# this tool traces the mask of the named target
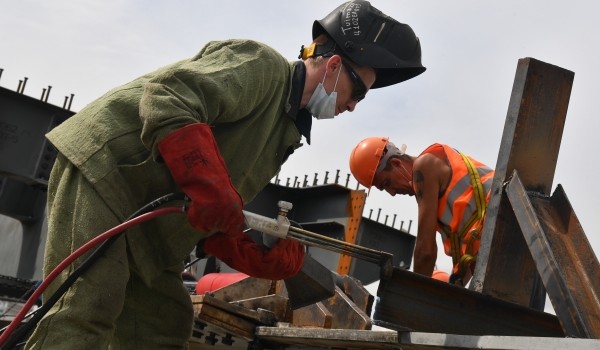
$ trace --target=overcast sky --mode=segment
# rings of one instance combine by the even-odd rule
[[[595,231],[600,225],[600,190],[595,175],[600,173],[595,142],[600,128],[598,86],[600,67],[598,63],[600,28],[596,23],[600,7],[596,1],[558,1],[554,0],[504,1],[395,1],[372,0],[373,5],[399,21],[410,25],[421,40],[425,73],[404,83],[372,91],[353,113],[345,113],[332,120],[314,121],[311,146],[299,149],[283,167],[281,178],[318,174],[320,180],[326,172],[348,174],[348,155],[357,142],[368,136],[389,136],[396,144],[407,143],[409,154],[415,155],[434,142],[447,143],[493,167],[496,163],[517,63],[520,58],[531,57],[576,72],[553,187],[562,184],[597,255],[600,251],[600,235]],[[311,27],[314,20],[321,18],[342,2],[321,0],[191,1],[129,1],[3,0],[0,15],[0,66],[4,71],[0,79],[0,86],[16,90],[19,80],[29,77],[24,94],[39,98],[44,87],[53,86],[48,102],[62,106],[65,96],[75,94],[71,110],[77,111],[109,89],[171,62],[192,56],[208,41],[231,38],[250,38],[269,44],[291,60],[296,59],[301,45],[311,43]],[[382,207],[382,216],[398,214],[397,228],[400,220],[413,220],[411,233],[416,233],[416,203],[413,197],[392,197],[374,190],[368,198],[365,213]],[[444,258],[439,266],[449,271],[450,259]]]

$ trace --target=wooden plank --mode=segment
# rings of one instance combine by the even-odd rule
[[[192,332],[192,335],[189,340],[189,350],[218,349],[222,349],[225,344],[228,350],[248,350],[248,339],[236,336],[227,330],[223,328],[209,324],[204,323],[201,321],[197,320],[194,325]]]
[[[289,310],[289,303],[288,298],[280,295],[275,294],[271,294],[266,296],[236,301],[235,303],[240,306],[250,309],[255,310],[261,310],[259,309],[269,310],[275,317],[279,321],[284,321],[288,318]]]
[[[209,305],[212,307],[220,309],[231,314],[233,314],[264,325],[274,325],[277,321],[273,312],[264,309],[252,310],[237,304],[238,303],[230,303],[213,297],[209,295],[196,295],[192,297],[192,303],[195,310],[197,306],[199,311],[203,305]]]
[[[503,186],[513,170],[517,169],[526,190],[549,194],[551,189],[574,76],[573,72],[530,58],[519,59],[508,110],[493,181],[491,197],[489,203],[474,275],[470,287],[473,290],[522,305],[542,309],[546,297],[534,264],[513,212],[503,190]]]
[[[194,304],[194,314],[195,322],[198,323],[198,322],[221,328],[227,332],[247,340],[250,341],[254,339],[254,333],[256,326],[256,324],[245,319],[208,304]]]
[[[541,196],[526,193],[516,170],[506,190],[523,233],[558,317],[566,335],[571,337],[600,339],[600,265],[570,204],[563,189],[560,185],[551,197]]]

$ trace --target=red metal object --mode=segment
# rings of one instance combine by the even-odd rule
[[[249,276],[243,273],[236,272],[238,273],[213,273],[207,274],[200,278],[196,285],[195,290],[198,295],[202,295],[208,292],[212,292],[216,290],[234,283],[249,277]]]

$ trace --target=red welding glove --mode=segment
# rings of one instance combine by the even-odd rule
[[[222,261],[232,268],[236,270],[257,278],[275,280],[279,280],[294,276],[300,271],[303,265],[305,252],[304,246],[298,242],[290,239],[281,239],[270,248],[267,248],[259,245],[249,236],[241,232],[234,235],[227,235],[220,233],[215,234],[205,239],[203,248],[206,253],[214,256]]]
[[[159,143],[158,148],[161,155],[177,184],[192,200],[188,211],[188,219],[191,225],[201,231],[209,233],[219,232],[236,233],[243,229],[244,219],[242,211],[243,201],[231,182],[228,172],[210,128],[207,124],[199,123],[194,123],[179,129],[169,134]]]

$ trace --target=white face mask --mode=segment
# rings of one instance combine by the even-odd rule
[[[316,119],[329,119],[334,118],[335,114],[336,105],[337,97],[337,92],[335,91],[341,70],[341,65],[336,80],[333,91],[328,95],[323,85],[323,83],[326,77],[326,72],[322,82],[319,83],[312,95],[306,107]]]

